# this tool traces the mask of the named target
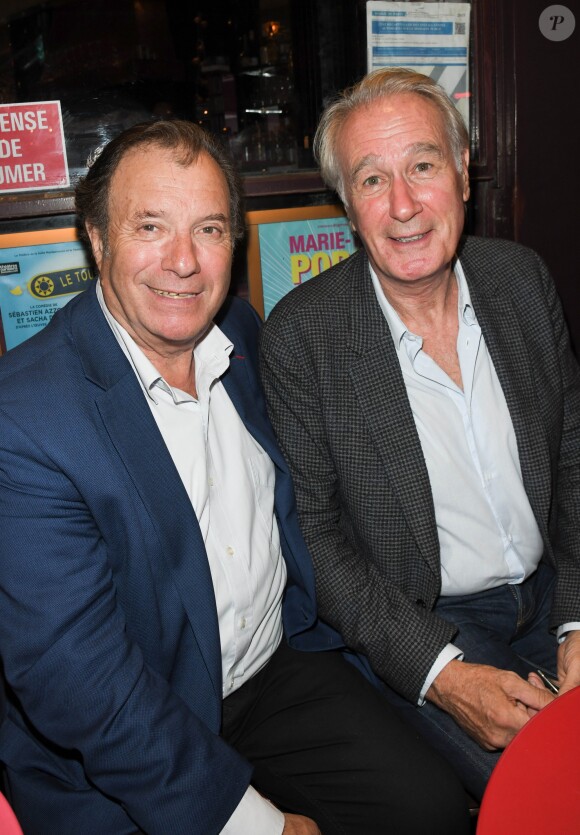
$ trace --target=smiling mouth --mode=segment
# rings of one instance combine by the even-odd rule
[[[151,288],[154,293],[160,296],[170,298],[192,298],[198,295],[197,293],[180,293],[169,291],[165,291],[153,288]]]
[[[403,244],[412,243],[420,240],[424,237],[426,233],[421,233],[416,235],[407,237],[392,237],[395,241]]]

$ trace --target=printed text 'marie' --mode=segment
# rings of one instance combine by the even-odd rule
[[[289,236],[290,253],[303,253],[311,251],[330,250],[344,249],[346,245],[350,244],[350,238],[346,238],[344,232],[333,232],[329,233],[324,233],[294,236]]]

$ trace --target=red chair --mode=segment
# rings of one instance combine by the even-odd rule
[[[0,792],[0,831],[1,835],[23,835],[22,830],[9,804],[4,795]]]
[[[556,699],[528,722],[507,747],[496,765],[485,792],[478,816],[477,835],[580,835],[580,686]]]

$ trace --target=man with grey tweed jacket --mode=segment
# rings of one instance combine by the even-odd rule
[[[283,298],[263,326],[262,373],[271,418],[294,477],[302,529],[316,566],[318,603],[323,617],[341,632],[348,646],[368,660],[368,673],[393,704],[454,764],[470,793],[480,798],[499,753],[531,716],[554,698],[536,672],[558,681],[560,695],[580,683],[580,378],[554,287],[543,261],[533,252],[513,243],[462,237],[465,201],[469,198],[467,131],[456,109],[441,88],[422,74],[396,68],[375,71],[325,108],[315,141],[323,178],[339,194],[362,247],[356,254]]]

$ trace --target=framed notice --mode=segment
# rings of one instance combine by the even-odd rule
[[[367,5],[367,72],[383,67],[396,66],[409,68],[429,76],[441,86],[455,103],[469,130],[469,99],[471,95],[469,77],[469,59],[470,3],[434,2],[407,2],[368,0]]]
[[[0,353],[18,345],[46,326],[56,311],[63,306],[75,295],[85,289],[96,279],[85,251],[77,236],[76,229],[70,228],[37,231],[0,235]]]
[[[348,257],[357,248],[352,231],[342,208],[336,205],[325,205],[313,207],[275,210],[249,211],[246,216],[248,227],[248,278],[249,300],[263,318],[267,317],[277,302],[293,288],[319,274],[331,266]]]

